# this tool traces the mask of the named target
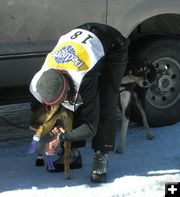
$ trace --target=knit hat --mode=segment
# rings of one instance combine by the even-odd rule
[[[48,105],[52,105],[57,103],[61,103],[66,95],[67,94],[68,84],[67,78],[58,70],[54,69],[49,69],[42,74],[37,83],[36,87],[37,91],[40,95],[43,102]]]

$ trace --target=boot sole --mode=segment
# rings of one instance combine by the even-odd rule
[[[91,181],[95,183],[102,183],[106,182],[107,176],[107,174],[105,173],[101,174],[97,174],[93,173],[91,175]]]

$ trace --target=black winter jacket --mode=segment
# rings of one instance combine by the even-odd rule
[[[105,56],[100,59],[96,64],[93,69],[88,72],[84,77],[80,87],[79,93],[82,99],[83,103],[75,112],[74,117],[75,122],[73,130],[65,133],[62,137],[62,141],[75,141],[84,140],[95,135],[97,131],[99,119],[99,95],[98,88],[99,84],[98,82],[101,75],[105,66],[108,66],[109,59],[113,59],[113,55],[116,53],[119,53],[118,60],[116,56],[116,63],[120,65],[123,61],[127,61],[127,54],[123,51],[126,51],[129,43],[129,41],[122,36],[120,32],[113,28],[107,25],[95,23],[89,23],[76,27],[78,28],[87,30],[93,33],[98,37],[102,44],[105,52]],[[116,84],[115,78],[112,83]],[[117,89],[116,87],[116,91],[118,91]]]

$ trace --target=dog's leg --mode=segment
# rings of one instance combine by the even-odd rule
[[[65,142],[64,143],[64,149],[65,147],[64,152],[64,175],[66,179],[71,179],[70,167],[70,163],[71,147],[71,142],[67,142],[69,141]],[[63,122],[65,131],[67,132],[72,130],[73,119],[73,115],[72,112],[65,110],[67,111],[64,111],[61,115],[61,119]]]
[[[136,94],[134,92],[133,95],[136,101],[137,106],[141,114],[143,122],[144,127],[147,134],[147,139],[150,140],[155,139],[155,138],[151,131],[147,120],[146,115],[143,108],[141,101],[138,99]]]
[[[55,124],[57,119],[58,114],[55,114],[50,120],[44,123],[37,128],[36,131],[35,136],[34,134],[33,139],[30,145],[29,150],[29,154],[30,154],[34,153],[37,147],[38,143],[38,142],[41,138],[41,137],[46,135],[50,130],[51,132],[51,130]]]
[[[125,148],[126,136],[128,128],[129,122],[129,110],[131,98],[131,93],[128,91],[124,91],[120,93],[120,101],[122,109],[122,121],[120,133],[120,140],[116,150],[116,153],[122,154],[123,153]]]
[[[64,175],[66,179],[71,179],[70,166],[70,159],[71,147],[71,143],[69,142],[64,142],[64,146],[65,150],[64,155],[64,172],[65,174]]]
[[[38,127],[36,131],[35,135],[34,135],[29,147],[29,151],[28,149],[29,154],[31,154],[35,152],[39,144],[39,142],[41,138],[41,136],[43,132],[43,126],[42,125]]]
[[[36,149],[37,153],[37,158],[35,162],[35,165],[38,166],[44,166],[43,152],[43,147],[45,143],[46,134],[52,129],[56,122],[58,115],[58,113],[56,113],[46,122],[45,122],[36,129],[36,132],[30,145],[29,149],[29,153],[34,153]],[[44,117],[45,115],[43,114],[42,116]],[[47,118],[49,118],[48,115]],[[33,125],[33,122],[32,123]]]
[[[58,117],[58,113],[54,114],[54,115],[51,119],[46,122],[45,122],[41,125],[39,127],[36,131],[36,134],[35,135],[40,138],[43,136],[44,136],[50,131],[51,131],[56,122]]]
[[[43,155],[44,149],[42,139],[40,139],[40,140],[37,144],[36,150],[37,152],[37,158],[35,164],[35,166],[41,167],[39,166],[44,166],[44,160]]]
[[[44,151],[45,145],[48,141],[49,143],[49,140],[50,136],[48,135],[44,135],[46,136],[42,136],[37,144],[36,151],[37,155],[36,157],[35,166],[41,167],[39,166],[44,166]]]

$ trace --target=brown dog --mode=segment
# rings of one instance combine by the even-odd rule
[[[45,135],[53,129],[57,120],[61,122],[63,129],[67,132],[71,130],[72,130],[73,117],[73,113],[69,110],[65,108],[61,105],[62,106],[49,106],[47,111],[44,105],[41,105],[32,115],[29,125],[30,129],[34,130],[35,131],[35,135],[33,137],[33,141],[32,141],[29,153],[33,153],[37,147],[37,144],[41,142],[38,141],[42,138],[41,137]],[[64,164],[65,176],[66,180],[71,178],[70,171],[69,163],[71,148],[71,142],[64,142]],[[47,155],[48,163],[48,167],[49,167],[53,169],[53,163],[51,159],[50,160],[50,155]]]

